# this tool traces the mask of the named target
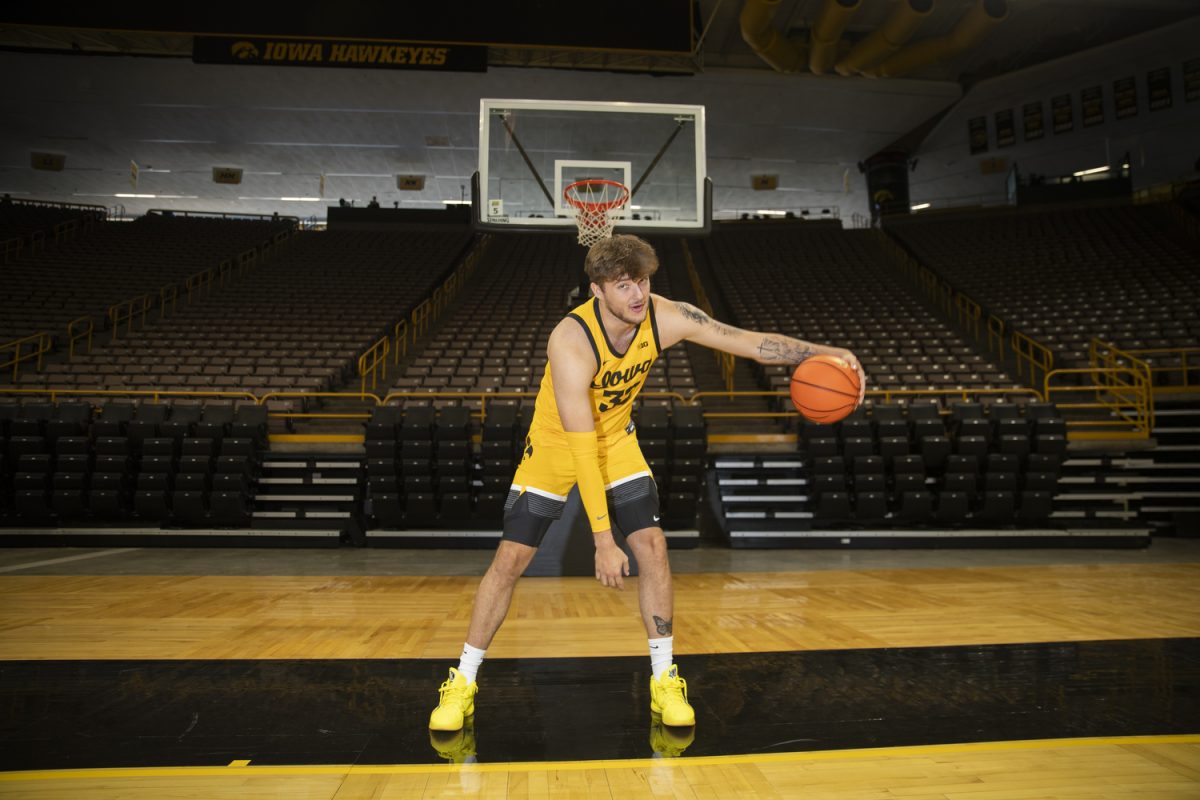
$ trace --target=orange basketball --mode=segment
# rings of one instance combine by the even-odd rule
[[[849,363],[835,356],[819,355],[809,358],[796,367],[792,377],[790,387],[791,398],[797,410],[808,420],[820,423],[832,423],[842,419],[854,411],[857,406],[861,386],[858,373]]]

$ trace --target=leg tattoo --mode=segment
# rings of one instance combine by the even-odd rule
[[[658,634],[662,636],[668,636],[672,635],[673,624],[672,620],[665,620],[655,614],[653,618]]]

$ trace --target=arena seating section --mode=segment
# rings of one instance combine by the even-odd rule
[[[416,395],[397,402],[401,408],[378,408],[368,428],[366,445],[374,516],[385,528],[426,527],[440,523],[495,525],[500,516],[533,411],[533,398],[505,398],[504,393],[537,392],[546,363],[545,344],[553,328],[576,301],[568,296],[581,284],[583,251],[570,234],[537,236],[495,235],[466,290],[436,331],[405,364],[391,391]],[[667,522],[694,527],[697,494],[704,468],[703,419],[698,410],[650,396],[655,392],[691,393],[695,385],[685,349],[673,348],[652,367],[637,416],[645,454],[660,482]],[[424,398],[420,394],[476,394],[500,394],[488,400],[485,422],[479,427],[468,413],[481,407],[479,396]],[[670,282],[664,269],[653,280],[654,291],[670,295]],[[482,436],[478,465],[470,459],[469,436]]]
[[[843,230],[838,223],[796,223],[771,222],[742,224],[718,230],[693,248],[697,261],[705,263],[729,306],[735,323],[747,329],[781,332],[811,341],[849,348],[859,356],[874,389],[906,389],[1003,388],[1015,386],[1013,378],[977,352],[958,333],[915,298],[887,267],[888,262],[873,230]],[[788,388],[791,374],[785,365],[761,368],[762,387],[775,390]]]
[[[328,391],[352,374],[357,356],[425,296],[469,242],[469,235],[462,229],[445,232],[353,232],[301,233],[271,261],[257,267],[230,286],[183,307],[164,320],[65,364],[50,366],[44,379],[57,386],[72,379],[78,385],[95,382],[107,388],[156,388],[248,392],[258,395],[271,391]]]
[[[1045,524],[1052,512],[1052,499],[1066,447],[1065,424],[1052,405],[1030,402],[1031,395],[988,395],[985,402],[957,401],[945,394],[928,398],[902,394],[890,402],[870,401],[848,419],[833,425],[802,424],[798,457],[718,457],[714,486],[734,545],[763,544],[767,535],[793,531],[800,537],[815,527],[902,525],[996,526]],[[873,390],[1015,389],[1019,385],[920,301],[890,270],[876,230],[842,230],[837,224],[768,222],[735,224],[718,230],[692,249],[716,281],[736,323],[745,328],[784,333],[853,350],[861,360]],[[791,378],[787,366],[759,368],[764,389],[787,390]]]
[[[107,306],[184,278],[291,229],[288,222],[154,218],[131,223],[97,223],[78,237],[7,266],[1,325],[9,338],[50,329],[61,343],[44,370],[22,369],[16,387],[72,389],[61,399],[0,397],[0,522],[6,525],[161,525],[199,528],[296,526],[304,520],[357,519],[380,530],[496,529],[532,414],[533,398],[503,395],[536,391],[545,365],[545,342],[580,283],[583,251],[570,235],[474,235],[463,226],[437,226],[394,231],[297,232],[269,258],[165,314],[115,338],[103,326]],[[848,230],[822,222],[771,222],[725,224],[686,245],[734,324],[852,348],[861,358],[875,390],[1003,390],[971,401],[901,394],[887,403],[876,399],[836,426],[796,425],[797,450],[789,455],[718,455],[706,478],[716,517],[734,546],[775,546],[825,531],[939,528],[969,530],[1053,527],[1066,451],[1065,424],[1053,405],[1036,402],[915,295],[889,268],[880,231]],[[364,455],[284,455],[267,451],[268,410],[321,410],[293,398],[266,405],[226,398],[112,399],[88,392],[135,389],[223,392],[314,392],[350,388],[357,357],[431,293],[474,247],[482,255],[460,293],[388,374],[389,404],[369,409]],[[640,441],[658,482],[667,529],[694,528],[709,459],[703,409],[678,400],[700,388],[685,348],[676,346],[657,360],[635,413]],[[1194,340],[1194,318],[1184,319],[1182,297],[1195,309],[1195,288],[1180,277],[1196,267],[1170,235],[1139,244],[1145,279],[1122,296],[1146,313],[1118,315],[1113,292],[1076,301],[1112,318],[1158,326],[1123,343]],[[969,244],[983,229],[917,220],[900,232],[901,239],[948,271],[960,251],[991,260],[1007,252],[1003,240]],[[84,314],[98,321],[92,352],[67,360],[61,350],[63,325]],[[653,290],[670,298],[683,272],[679,239],[655,241],[664,263]],[[986,303],[1024,280],[1026,295],[1013,308],[1037,307],[1028,277],[976,284],[955,272]],[[1024,235],[1041,243],[1038,218],[1016,215],[1002,220],[1016,254]],[[1093,253],[1105,237],[1071,212],[1053,213],[1086,229],[1062,252]],[[758,368],[761,389],[787,388],[787,367]],[[1026,276],[1016,256],[993,267]],[[307,508],[300,494],[323,491]],[[1067,268],[1047,262],[1044,277]],[[1127,222],[1142,212],[1111,212]]]
[[[1093,336],[1128,349],[1195,346],[1200,342],[1200,255],[1160,205],[1118,205],[1081,208],[1018,210],[948,217],[918,215],[888,223],[888,230],[909,248],[918,260],[1008,324],[1054,351],[1056,367],[1089,367],[1088,346]],[[1160,372],[1155,379],[1180,381],[1181,373]]]
[[[105,345],[110,331],[99,331],[92,353],[49,364],[44,372],[23,371],[17,386],[107,390],[152,389],[265,393],[272,390],[310,392],[336,388],[353,370],[357,356],[433,289],[472,240],[465,227],[438,231],[300,234],[274,258],[190,304],[181,301],[173,314]],[[224,399],[179,398],[161,403],[83,396],[58,402],[0,400],[4,445],[5,510],[27,521],[71,520],[163,522],[196,525],[232,525],[249,520],[248,496],[267,441],[267,406]],[[99,314],[108,303],[192,274],[259,242],[279,224],[151,217],[126,226],[109,222],[94,234],[20,266],[22,277],[49,269],[69,280],[45,282],[25,277],[41,303],[6,304],[6,314],[21,314],[23,333],[87,313]],[[93,421],[93,403],[104,405]]]
[[[55,204],[41,204],[35,201],[12,201],[7,199],[0,201],[0,247],[3,253],[3,264],[44,251],[48,243],[52,245],[74,237],[83,231],[88,231],[106,217],[103,208],[78,206],[66,207]]]

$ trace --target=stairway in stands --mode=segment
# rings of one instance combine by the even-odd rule
[[[266,452],[252,487],[252,528],[261,530],[308,529],[330,533],[336,538],[337,532],[344,531],[356,544],[361,525],[365,459],[361,456],[331,453],[321,454],[305,454]]]
[[[1159,535],[1200,536],[1200,409],[1193,403],[1172,403],[1160,401],[1156,409],[1152,448],[1116,454],[1079,454],[1066,462],[1063,501],[1073,501],[1071,510],[1063,512],[1063,516],[1083,516],[1085,507],[1088,515],[1135,519]]]

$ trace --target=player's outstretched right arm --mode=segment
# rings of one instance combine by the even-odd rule
[[[749,331],[714,320],[702,310],[688,303],[673,301],[655,295],[654,299],[662,347],[666,348],[682,340],[686,340],[764,364],[797,365],[813,355],[831,355],[845,360],[860,374],[860,404],[865,394],[866,376],[856,356],[847,349],[817,344],[781,334]]]

